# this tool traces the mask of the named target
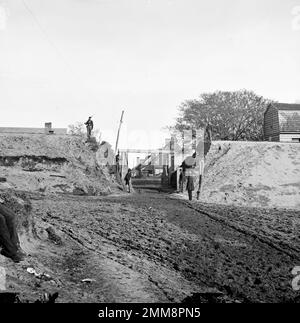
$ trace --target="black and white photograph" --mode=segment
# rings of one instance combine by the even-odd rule
[[[300,0],[0,0],[0,304],[25,303],[55,303],[96,304],[95,318],[102,319],[164,318],[199,319],[207,304],[226,309],[235,304],[231,311],[244,304],[300,304]],[[133,306],[142,305],[138,313]]]

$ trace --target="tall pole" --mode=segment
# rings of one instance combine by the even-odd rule
[[[123,122],[123,119],[124,111],[123,109],[121,116],[120,122],[118,130],[116,143],[115,150],[115,154],[117,154],[117,150],[118,146],[119,138],[121,126]]]

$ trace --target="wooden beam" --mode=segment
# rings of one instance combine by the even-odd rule
[[[172,150],[156,149],[158,150],[136,149],[120,149],[120,154],[121,152],[128,153],[136,153],[149,154],[147,155],[154,154],[158,154],[160,153],[169,154],[173,152]]]

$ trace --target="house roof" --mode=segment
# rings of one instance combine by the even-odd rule
[[[300,133],[300,110],[279,110],[278,112],[279,118],[280,130],[281,132],[292,133]]]
[[[283,111],[300,111],[300,104],[296,104],[280,103],[277,103],[273,104],[278,110]]]
[[[275,107],[277,109],[278,113],[279,120],[280,132],[285,133],[300,133],[300,104],[278,103],[271,103],[273,104],[269,104],[267,110],[266,108],[265,115],[271,107]]]

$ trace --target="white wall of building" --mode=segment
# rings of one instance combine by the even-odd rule
[[[300,143],[300,134],[280,134],[280,142],[292,142],[296,141],[295,142],[299,141]]]

